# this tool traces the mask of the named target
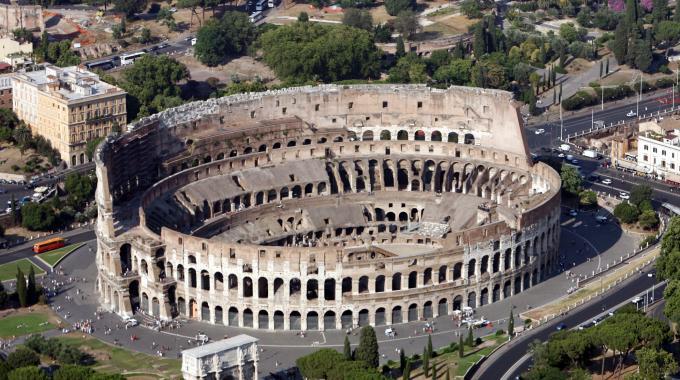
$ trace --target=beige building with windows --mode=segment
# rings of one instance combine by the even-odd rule
[[[122,89],[99,80],[98,75],[76,66],[63,68],[47,65],[42,70],[17,72],[12,81],[13,97],[13,107],[18,117],[29,125],[33,133],[41,135],[48,139],[54,148],[60,152],[62,158],[70,167],[89,162],[85,152],[87,142],[107,135],[115,126],[123,126],[127,123],[126,112],[126,94]]]

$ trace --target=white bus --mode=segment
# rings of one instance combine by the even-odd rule
[[[147,53],[144,52],[135,52],[137,53],[124,54],[120,55],[121,65],[128,65],[134,63],[135,60]]]

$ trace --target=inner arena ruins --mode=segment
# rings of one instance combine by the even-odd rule
[[[97,285],[102,305],[124,317],[137,313],[167,321],[178,316],[224,325],[274,330],[315,330],[404,323],[449,314],[463,306],[478,307],[517,294],[545,279],[556,269],[559,241],[560,177],[549,165],[531,162],[517,107],[509,92],[461,87],[439,90],[420,85],[327,85],[239,95],[191,103],[154,115],[127,127],[130,132],[99,145],[96,156],[98,218]]]

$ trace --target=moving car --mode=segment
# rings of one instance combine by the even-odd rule
[[[598,223],[603,224],[607,222],[608,220],[606,216],[598,215],[596,215],[595,218]]]
[[[607,178],[606,178],[602,180],[602,184],[607,185],[611,185],[612,183],[611,179]]]
[[[546,132],[545,131],[545,130],[541,128],[537,129],[536,128],[535,133],[536,135],[540,135]]]
[[[635,111],[631,110],[625,115],[628,117],[633,117],[637,116],[637,113]]]
[[[572,209],[569,211],[569,215],[573,217],[577,216],[578,214],[578,212],[576,210]]]
[[[619,196],[620,196],[621,199],[626,200],[630,199],[630,195],[628,193],[624,192],[620,192]]]
[[[562,322],[563,323],[558,324],[556,328],[557,331],[565,330],[567,327],[567,325],[566,324]]]

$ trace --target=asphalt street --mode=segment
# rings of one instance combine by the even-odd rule
[[[629,299],[651,287],[656,281],[654,276],[650,277],[645,274],[650,270],[646,268],[637,276],[608,293],[602,298],[578,308],[561,318],[557,318],[545,324],[540,328],[515,340],[500,350],[478,370],[473,379],[502,379],[511,368],[516,363],[529,351],[529,345],[535,340],[546,341],[559,324],[563,323],[569,328],[575,327],[593,319],[606,310]],[[521,366],[512,372],[510,378],[514,378],[527,368],[528,362],[525,366]],[[661,297],[664,288],[660,286],[657,291],[657,297]]]
[[[32,245],[39,240],[26,243],[1,253],[0,254],[0,264],[4,264],[16,260],[33,256]],[[73,231],[72,234],[66,234],[67,245],[68,244],[87,242],[91,241],[96,238],[95,234],[93,230],[88,229],[86,230]]]

